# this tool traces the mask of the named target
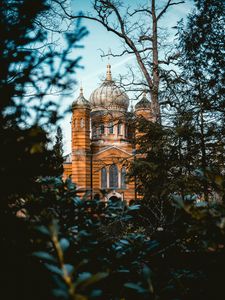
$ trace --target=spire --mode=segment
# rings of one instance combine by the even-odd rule
[[[146,90],[144,90],[143,94],[143,98],[146,98],[147,92],[146,94]]]
[[[90,107],[90,105],[89,101],[85,99],[83,92],[83,89],[82,84],[81,82],[80,89],[80,93],[78,97],[72,104],[72,109],[76,107]]]
[[[106,79],[108,81],[112,81],[111,69],[111,65],[109,64],[107,64],[107,68]]]
[[[81,84],[80,91],[80,96],[83,96],[83,88]]]
[[[148,100],[147,95],[147,90],[143,90],[142,98],[141,99],[135,106],[135,110],[140,109],[151,109],[151,102]]]
[[[131,105],[130,112],[133,113],[134,113],[134,107],[132,103]]]

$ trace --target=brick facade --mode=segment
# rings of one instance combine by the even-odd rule
[[[64,179],[71,176],[73,182],[76,183],[78,191],[82,195],[88,192],[90,197],[94,197],[97,194],[102,195],[101,191],[104,190],[106,200],[113,196],[120,198],[129,202],[130,200],[135,199],[135,182],[127,182],[125,174],[130,160],[133,160],[134,149],[133,136],[135,132],[134,128],[129,128],[129,118],[131,113],[128,113],[129,100],[126,94],[117,88],[111,77],[111,72],[110,67],[108,64],[106,79],[100,87],[93,92],[90,98],[90,102],[84,98],[82,89],[79,98],[72,104],[72,118],[71,122],[72,136],[72,145],[71,155],[65,160],[64,167]],[[137,112],[138,115],[142,115],[148,119],[151,119],[151,111],[144,106],[143,111],[139,105]]]

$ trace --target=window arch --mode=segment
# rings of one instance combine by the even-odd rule
[[[128,135],[128,128],[126,124],[124,127],[125,138],[126,137],[127,139]]]
[[[117,127],[117,134],[120,135],[122,134],[122,122],[119,121]]]
[[[113,122],[110,122],[109,125],[109,134],[113,134],[114,132],[114,126]]]
[[[93,125],[92,130],[92,134],[93,138],[96,137],[97,137],[97,130],[96,126]]]
[[[122,167],[121,172],[121,188],[124,189],[126,188],[126,168],[124,167]]]
[[[110,188],[118,188],[118,167],[114,164],[110,166],[109,171],[109,184]]]
[[[83,118],[81,118],[80,121],[80,127],[83,128],[84,128],[85,123]]]
[[[102,136],[105,132],[105,128],[104,124],[101,124],[99,128],[100,133]]]
[[[105,167],[104,166],[101,170],[101,188],[105,189],[106,187],[107,189],[107,171]]]

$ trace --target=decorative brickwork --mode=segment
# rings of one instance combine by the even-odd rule
[[[127,95],[120,89],[116,85],[111,76],[111,69],[109,64],[107,67],[107,75],[105,80],[99,88],[94,91],[90,97],[90,102],[85,99],[83,95],[83,89],[81,89],[79,97],[72,103],[72,118],[71,122],[72,136],[72,147],[71,156],[67,156],[64,165],[64,179],[70,176],[82,195],[88,191],[91,198],[96,194],[100,194],[104,189],[105,201],[111,197],[116,197],[128,201],[135,199],[135,182],[126,182],[126,169],[133,157],[134,150],[133,137],[135,133],[135,129],[129,127],[129,123],[130,113],[128,111],[129,100]],[[140,102],[136,110],[136,114],[151,119],[152,117],[150,103],[147,99],[145,94],[143,98]]]

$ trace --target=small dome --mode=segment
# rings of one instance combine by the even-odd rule
[[[72,109],[80,107],[89,108],[90,108],[90,104],[88,100],[86,100],[83,94],[83,89],[81,86],[80,90],[80,94],[78,98],[72,103]]]
[[[100,85],[100,87],[93,91],[90,97],[90,102],[92,106],[93,110],[102,110],[106,109],[119,110],[127,111],[129,104],[129,99],[126,93],[123,92],[115,83],[112,79],[111,72],[111,67],[108,63],[107,68],[107,72],[105,81]]]
[[[146,95],[146,91],[145,93],[144,91],[142,99],[135,105],[135,110],[146,109],[151,109],[151,102],[147,99]]]

